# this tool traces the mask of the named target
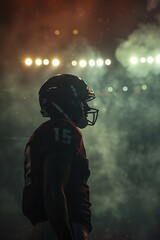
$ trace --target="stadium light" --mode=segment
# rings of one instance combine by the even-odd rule
[[[113,92],[113,87],[108,87],[108,92]]]
[[[160,55],[157,55],[155,58],[155,62],[159,64],[160,64]]]
[[[91,67],[95,66],[95,60],[91,59],[89,60],[89,64]]]
[[[60,60],[56,58],[52,60],[52,64],[54,67],[58,67],[60,64]]]
[[[149,56],[148,58],[147,56],[147,63],[152,64],[154,60],[153,57]]]
[[[80,32],[76,29],[73,29],[72,33],[74,34],[72,35],[78,35],[79,33]]]
[[[103,66],[104,62],[103,59],[97,59],[96,63],[98,67],[99,65],[99,67]]]
[[[146,63],[146,61],[147,61],[145,57],[141,57],[140,60],[141,63]]]
[[[42,60],[39,58],[38,57],[35,61],[35,64],[38,66],[42,65]]]
[[[43,62],[44,65],[49,65],[49,60],[48,59],[44,59]]]
[[[94,58],[88,59],[87,60],[83,58],[84,59],[75,60],[74,58],[70,63],[73,67],[78,66],[82,68],[86,67],[87,65],[91,67],[97,66],[99,67],[103,67],[104,65],[104,64],[109,66],[110,64],[111,66],[111,60],[109,59],[105,59],[101,58],[95,59]],[[44,59],[38,57],[33,59],[29,57],[28,57],[24,60],[24,64],[27,66],[29,66],[33,65],[33,63],[38,66],[44,65],[47,66],[51,64],[52,66],[57,67],[61,64],[61,62],[59,58],[56,58],[56,57],[50,60],[48,58],[44,58]],[[158,62],[158,57],[157,60]]]
[[[143,84],[145,85],[142,85],[142,90],[145,90],[143,91],[147,90],[147,85]]]
[[[75,67],[76,65],[77,67],[77,63],[78,64],[76,60],[73,60],[71,63],[71,65]]]
[[[27,66],[31,66],[33,62],[31,58],[26,58],[25,61],[25,65]]]
[[[58,36],[59,35],[61,34],[60,30],[56,29],[54,32],[54,34]]]
[[[82,67],[86,67],[87,65],[87,64],[86,60],[82,59],[79,61],[79,66]]]
[[[138,58],[134,56],[130,58],[130,63],[134,65],[138,63]]]
[[[111,65],[111,60],[110,59],[106,59],[105,62],[105,63],[107,66]]]
[[[127,86],[123,86],[122,90],[125,92],[128,91],[128,87]]]

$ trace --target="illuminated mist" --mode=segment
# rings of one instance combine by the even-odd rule
[[[45,79],[59,72],[63,72],[75,74],[83,78],[94,88],[97,97],[92,105],[100,110],[98,120],[95,126],[83,130],[85,145],[90,161],[91,175],[90,180],[93,217],[93,239],[99,240],[99,234],[103,234],[102,240],[109,239],[120,239],[112,236],[118,236],[124,232],[122,239],[147,239],[148,235],[157,231],[160,218],[159,204],[160,200],[160,165],[159,161],[160,151],[159,145],[160,139],[160,114],[159,81],[160,67],[156,65],[133,65],[129,64],[129,58],[136,53],[141,57],[160,53],[159,41],[160,35],[158,14],[154,24],[140,24],[125,40],[121,41],[115,52],[117,62],[113,67],[77,69],[67,66],[58,70],[46,69],[24,69],[20,62],[10,65],[14,58],[15,49],[17,57],[28,48],[25,34],[20,36],[19,31],[22,27],[23,22],[18,21],[18,16],[11,26],[10,38],[7,36],[4,40],[2,46],[6,43],[10,46],[6,50],[7,56],[11,55],[11,59],[4,61],[1,70],[1,93],[0,97],[1,117],[1,126],[0,130],[1,146],[0,157],[1,165],[0,174],[1,178],[0,185],[0,236],[1,240],[21,239],[27,235],[30,228],[29,222],[21,214],[21,197],[23,185],[23,152],[26,141],[36,127],[44,121],[39,112],[38,93],[39,88]],[[79,37],[76,43],[73,38],[67,47],[64,42],[60,43],[62,56],[67,59],[75,53],[91,57],[97,57],[101,54],[96,48],[91,46],[84,37]],[[35,53],[39,51],[37,40],[38,36],[35,34],[29,41]],[[147,10],[151,11],[157,7],[159,1],[148,1]],[[50,40],[47,46],[43,45],[42,52],[50,54],[48,49],[53,45]],[[64,20],[70,16],[68,9],[66,16],[63,10],[61,16],[62,22],[58,24],[60,28]],[[83,14],[78,16],[85,22],[85,12],[78,10]],[[39,29],[41,24],[35,21],[34,25]],[[28,0],[28,8],[34,5]],[[9,44],[11,40],[18,44]],[[59,45],[55,41],[55,50]],[[26,11],[23,18],[28,18]],[[19,15],[23,9],[19,8]],[[58,21],[59,17],[55,22],[55,27]],[[67,28],[65,37],[67,39]],[[35,14],[33,19],[37,19]],[[48,17],[49,22],[52,17]],[[3,51],[2,56],[6,56]],[[22,47],[24,42],[24,50]]]

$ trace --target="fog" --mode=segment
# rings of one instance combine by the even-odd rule
[[[24,67],[21,59],[22,53],[27,48],[26,39],[24,43],[24,49],[22,49],[23,42],[19,41],[19,31],[22,27],[23,22],[18,22],[17,18],[12,24],[10,35],[6,34],[3,42],[3,46],[11,40],[14,44],[6,49],[7,56],[11,56],[10,59],[4,60],[1,70],[1,93],[0,97],[1,119],[0,137],[1,141],[0,161],[1,163],[0,176],[0,236],[2,240],[9,239],[22,239],[30,230],[31,226],[27,219],[21,213],[21,200],[23,185],[23,153],[26,142],[34,130],[45,120],[41,117],[38,99],[38,91],[42,83],[49,77],[60,72],[72,73],[81,77],[95,90],[96,98],[92,104],[99,109],[99,117],[95,126],[82,130],[88,158],[90,159],[91,176],[89,180],[90,185],[93,217],[93,231],[92,235],[95,240],[99,238],[99,234],[103,235],[103,239],[154,239],[150,235],[156,234],[158,230],[160,217],[159,205],[160,192],[159,188],[160,178],[159,154],[160,126],[159,121],[160,117],[159,78],[160,70],[159,65],[149,65],[143,64],[131,65],[128,60],[136,51],[139,57],[159,54],[160,20],[157,11],[153,23],[141,23],[124,39],[119,40],[115,53],[115,60],[111,67],[78,69],[67,65],[55,70],[48,67],[40,69],[31,69]],[[60,51],[65,60],[80,53],[83,55],[97,58],[101,53],[99,49],[91,44],[85,37],[78,37],[75,45],[75,38],[66,46],[63,41],[55,46],[56,50],[63,45]],[[159,1],[147,1],[146,7],[148,12],[156,11]],[[34,51],[38,53],[39,49],[36,43],[37,33],[30,40],[34,47]],[[47,54],[52,44],[50,40],[48,46],[44,45],[42,52]],[[61,16],[62,22],[71,14],[66,14],[65,9]],[[14,62],[15,49],[18,49],[15,55],[20,58]],[[3,51],[1,56],[6,56]],[[126,92],[123,86],[127,87]],[[97,7],[93,3],[93,8]],[[67,28],[65,38],[67,38]],[[108,91],[110,87],[113,91]]]

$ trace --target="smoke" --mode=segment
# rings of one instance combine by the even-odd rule
[[[135,230],[139,234],[147,229],[149,230],[158,228],[159,210],[159,192],[158,188],[159,170],[159,120],[160,116],[159,103],[159,78],[160,70],[158,64],[145,65],[141,64],[133,65],[128,61],[131,56],[143,57],[152,56],[154,57],[160,53],[159,44],[160,30],[158,20],[156,23],[140,24],[137,29],[130,34],[127,39],[122,41],[116,49],[116,57],[119,62],[125,71],[118,65],[113,71],[105,73],[101,76],[101,83],[98,88],[98,97],[97,104],[101,111],[99,119],[93,131],[87,129],[85,135],[85,139],[87,143],[87,148],[91,161],[92,176],[91,181],[93,208],[94,214],[105,220],[105,227],[111,227],[116,223],[118,228],[125,225]],[[158,6],[158,1],[153,1],[147,4],[150,11]],[[144,93],[141,87],[144,83],[148,85],[148,90]],[[129,90],[127,94],[122,91],[122,86],[128,86]],[[108,86],[113,86],[113,91],[110,95],[107,91]]]
[[[117,59],[127,71],[128,75],[128,77],[133,78],[133,77],[138,78],[145,78],[149,76],[151,74],[157,75],[160,73],[159,64],[153,64],[151,63],[146,65],[145,63],[133,64],[131,64],[130,59],[133,56],[138,58],[139,59],[143,57],[147,58],[148,57],[153,57],[154,60],[158,54],[159,55],[160,51],[159,44],[160,30],[159,26],[160,23],[159,18],[159,14],[157,14],[152,22],[146,23],[147,24],[142,23],[138,25],[138,28],[133,31],[128,37],[127,40],[122,40],[116,50],[116,57]],[[149,12],[158,7],[159,1],[147,1],[147,9]]]
[[[117,59],[126,69],[128,73],[131,78],[134,77],[144,78],[148,76],[149,74],[153,74],[158,75],[160,72],[159,65],[157,64],[147,64],[140,63],[135,66],[135,65],[130,63],[130,59],[133,55],[139,58],[143,57],[147,57],[146,58],[150,56],[154,57],[154,58],[159,54],[160,50],[158,42],[159,42],[160,32],[159,24],[157,22],[157,25],[148,23],[150,24],[143,25],[145,24],[140,24],[138,28],[134,32],[129,35],[127,40],[126,41],[122,41],[116,51],[116,55]]]

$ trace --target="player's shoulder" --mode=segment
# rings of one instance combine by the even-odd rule
[[[49,121],[47,121],[43,123],[38,126],[33,132],[30,137],[28,141],[28,144],[32,142],[32,141],[36,141],[35,140],[40,138],[41,134],[42,135],[44,136],[47,131],[48,133],[49,129]]]
[[[32,140],[34,143],[36,140],[36,138],[38,142],[43,141],[46,139],[51,139],[52,141],[54,137],[58,138],[61,134],[63,137],[63,138],[67,138],[68,135],[68,138],[72,139],[72,141],[78,142],[81,140],[82,136],[82,135],[81,131],[77,128],[75,124],[65,119],[51,119],[53,120],[49,120],[43,123],[34,131],[29,140],[30,144]]]
[[[81,132],[77,126],[73,123],[70,121],[66,119],[53,119],[55,120],[51,120],[50,125],[51,132],[53,130],[55,131],[53,132],[58,131],[62,133],[62,131],[64,135],[67,134],[68,134],[73,137],[72,138],[76,140],[77,138],[77,140],[82,138],[82,136]]]

